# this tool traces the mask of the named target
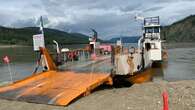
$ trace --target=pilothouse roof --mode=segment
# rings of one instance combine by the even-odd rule
[[[159,16],[155,17],[150,17],[144,18],[144,27],[159,27],[160,25],[160,21]]]

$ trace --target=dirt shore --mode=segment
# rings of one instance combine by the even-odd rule
[[[106,87],[100,88],[88,96],[78,99],[67,107],[52,106],[50,105],[36,104],[23,102],[0,100],[0,110],[162,110],[163,103],[162,102],[162,92],[167,89],[169,96],[169,104],[170,110],[195,110],[195,81],[191,80],[187,80],[189,81],[167,82],[163,81],[153,82],[146,83],[138,85],[138,84],[131,86],[133,87],[115,88],[108,88]]]

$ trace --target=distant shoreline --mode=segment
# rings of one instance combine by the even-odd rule
[[[195,47],[195,43],[193,42],[179,42],[177,43],[164,43],[164,45],[167,49],[180,48],[191,48]]]
[[[9,48],[22,47],[29,47],[31,46],[23,45],[8,45],[0,44],[0,48]]]
[[[163,44],[167,49],[178,48],[184,48],[195,47],[195,43],[193,42],[185,42],[171,43],[165,43],[167,42],[163,43]],[[0,44],[0,48],[9,48],[24,47],[31,47],[34,45],[12,45]],[[71,46],[72,45],[80,45],[78,44],[64,44],[60,46],[66,46],[67,45]],[[84,45],[86,44],[84,43],[80,43]]]

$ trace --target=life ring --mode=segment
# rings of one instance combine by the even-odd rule
[[[131,47],[130,50],[134,50],[129,52],[132,54],[136,52],[136,51],[135,47]]]

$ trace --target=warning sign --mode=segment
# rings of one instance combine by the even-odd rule
[[[45,47],[44,36],[43,34],[36,34],[38,35],[33,35],[33,41],[34,51],[39,51],[39,47]]]

